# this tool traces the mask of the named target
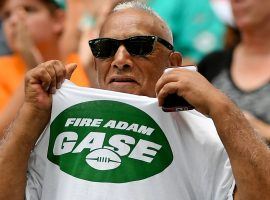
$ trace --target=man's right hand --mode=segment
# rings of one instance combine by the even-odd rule
[[[1,174],[0,177],[0,199],[11,199],[15,200],[20,199],[24,199],[25,193],[27,167],[30,154],[34,146],[40,135],[46,126],[50,117],[52,102],[52,94],[55,93],[56,89],[61,87],[61,85],[65,78],[69,78],[76,67],[76,64],[70,64],[65,66],[59,61],[49,61],[39,65],[35,68],[27,72],[25,80],[25,100],[17,116],[6,132],[5,137],[0,144],[0,170]]]
[[[25,98],[24,105],[28,105],[26,106],[38,112],[46,112],[49,116],[51,112],[52,100],[52,96],[56,91],[56,89],[59,89],[65,78],[69,79],[76,68],[77,64],[71,64],[64,66],[61,62],[56,60],[52,60],[41,64],[36,67],[28,72],[27,72],[25,80]]]

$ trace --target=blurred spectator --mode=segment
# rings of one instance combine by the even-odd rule
[[[2,55],[6,55],[11,53],[10,50],[7,45],[5,39],[2,28],[2,22],[0,19],[0,56]]]
[[[167,22],[171,28],[174,36],[174,45],[176,50],[180,51],[183,55],[185,59],[184,64],[196,63],[200,61],[202,57],[208,53],[223,47],[223,39],[225,27],[217,17],[214,13],[210,5],[209,0],[170,0],[166,1],[162,0],[149,0],[148,2],[151,7],[161,15]]]
[[[218,88],[219,88],[229,95],[243,110],[247,118],[253,126],[269,143],[270,139],[270,41],[269,37],[270,31],[270,25],[269,21],[270,11],[270,0],[261,0],[259,4],[257,0],[244,0],[240,1],[236,0],[231,0],[235,23],[239,31],[241,37],[239,43],[234,48],[227,50],[215,52],[205,57],[199,65],[199,71]]]
[[[226,30],[224,42],[224,49],[228,49],[233,48],[240,42],[240,35],[239,31],[236,26],[234,21],[234,17],[232,11],[230,0],[212,0],[210,1],[214,11],[216,14],[220,19],[220,20],[224,22],[226,26]]]
[[[60,38],[64,30],[65,14],[58,4],[51,0],[2,0],[0,4],[0,9],[3,28],[6,38],[7,44],[14,53],[10,55],[0,57],[0,65],[2,69],[0,73],[0,134],[3,128],[15,115],[23,99],[23,81],[25,72],[40,63],[49,60],[62,59],[59,47]],[[78,66],[71,80],[77,84],[83,86],[89,86],[89,81],[83,69],[79,66]],[[74,55],[68,55],[64,59],[67,63],[74,62],[78,63],[79,61],[78,56]]]

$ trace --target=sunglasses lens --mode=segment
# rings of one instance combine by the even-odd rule
[[[155,38],[150,36],[138,36],[126,40],[125,43],[126,49],[127,47],[128,52],[134,56],[145,56],[149,54],[153,51],[153,49]]]
[[[96,58],[106,59],[107,58],[113,57],[117,51],[121,43],[122,45],[123,43],[129,53],[134,56],[145,56],[151,53],[153,50],[154,45],[156,37],[154,36],[136,36],[123,40],[118,40],[110,38],[102,38],[96,39],[89,41],[89,44],[93,54]]]
[[[108,58],[114,56],[114,55],[117,50],[119,46],[118,41],[114,40],[115,39],[106,38],[102,38],[100,39],[96,39],[89,42],[90,47],[94,56],[97,58]]]

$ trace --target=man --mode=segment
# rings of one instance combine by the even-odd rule
[[[211,184],[209,191],[200,190],[201,186],[206,189],[208,185],[201,185],[196,182],[190,182],[172,177],[180,185],[174,185],[173,188],[184,192],[178,196],[172,194],[171,199],[198,199],[207,197],[207,199],[217,199],[229,197],[228,187],[235,190],[234,199],[267,199],[269,195],[269,150],[257,136],[237,107],[223,94],[216,89],[200,75],[196,72],[183,69],[176,69],[164,74],[162,73],[167,66],[181,66],[181,55],[171,49],[172,38],[169,30],[164,22],[157,16],[140,4],[133,2],[116,7],[113,13],[108,18],[101,29],[100,37],[105,39],[92,40],[90,44],[95,59],[99,88],[103,89],[152,97],[157,96],[160,105],[163,105],[165,96],[175,93],[183,97],[199,111],[204,114],[208,115],[213,119],[220,138],[228,152],[236,182],[237,189],[231,188],[231,181],[217,189],[224,192],[215,193],[216,184],[228,179],[229,173],[224,176],[217,173],[225,173],[226,163],[224,157],[220,158],[221,165],[225,165],[223,171],[216,171],[219,164],[216,160],[215,152],[224,152],[223,148],[216,149],[216,144],[211,142],[215,136],[211,137],[211,133],[203,139],[207,144],[205,148],[212,148],[211,154],[215,158],[211,164],[211,158],[207,156],[207,166],[213,166],[210,177],[220,177],[216,179],[207,181],[199,179],[200,183]],[[20,112],[8,131],[5,139],[2,143],[0,151],[0,199],[23,199],[25,191],[27,166],[29,156],[35,144],[50,118],[52,103],[52,94],[59,88],[65,77],[69,78],[75,68],[74,64],[64,66],[58,61],[49,61],[38,66],[27,74],[25,85],[26,98]],[[62,199],[63,195],[59,191],[61,186],[73,191],[73,199],[124,199],[122,193],[129,189],[140,199],[166,199],[159,196],[167,185],[161,182],[154,175],[152,180],[157,184],[151,185],[149,178],[142,181],[135,181],[127,185],[119,181],[117,185],[110,182],[103,182],[94,187],[88,188],[92,184],[96,185],[96,180],[90,183],[71,176],[66,177],[72,179],[73,185],[69,181],[63,182],[55,179],[55,184],[43,185],[44,178],[43,174],[33,170],[28,179],[35,177],[35,183],[28,185],[27,191],[32,191],[40,194],[39,198],[43,199],[51,195],[56,199]],[[37,162],[40,155],[32,155],[31,167],[43,167]],[[156,193],[149,192],[147,188],[136,189],[137,183],[155,189]],[[206,173],[205,163],[199,163],[197,168],[202,174]],[[202,124],[197,126],[199,134],[207,134]],[[182,143],[181,149],[187,148],[190,153],[195,147]],[[198,175],[195,171],[188,174],[181,174],[185,177]],[[45,141],[41,138],[38,142],[37,147]],[[185,166],[186,162],[182,162],[182,166],[189,168],[195,166]],[[132,171],[125,171],[131,174],[136,172],[136,167]],[[136,198],[127,195],[125,199],[136,199]],[[49,176],[52,171],[43,171]],[[200,138],[191,138],[192,141],[200,140]],[[28,124],[32,124],[30,133]],[[204,122],[209,125],[205,117]],[[86,185],[80,187],[81,182]],[[59,153],[56,147],[55,154]],[[177,167],[174,173],[178,173]],[[67,126],[74,122],[70,121]],[[141,174],[143,170],[136,173]],[[60,147],[65,143],[60,143]],[[37,154],[34,149],[33,154]],[[170,186],[174,184],[170,181]],[[104,186],[108,190],[103,190]]]

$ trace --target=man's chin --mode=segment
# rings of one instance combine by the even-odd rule
[[[131,86],[121,87],[110,86],[106,89],[109,90],[111,90],[112,91],[126,93],[131,94],[142,95],[142,93],[138,87]]]

